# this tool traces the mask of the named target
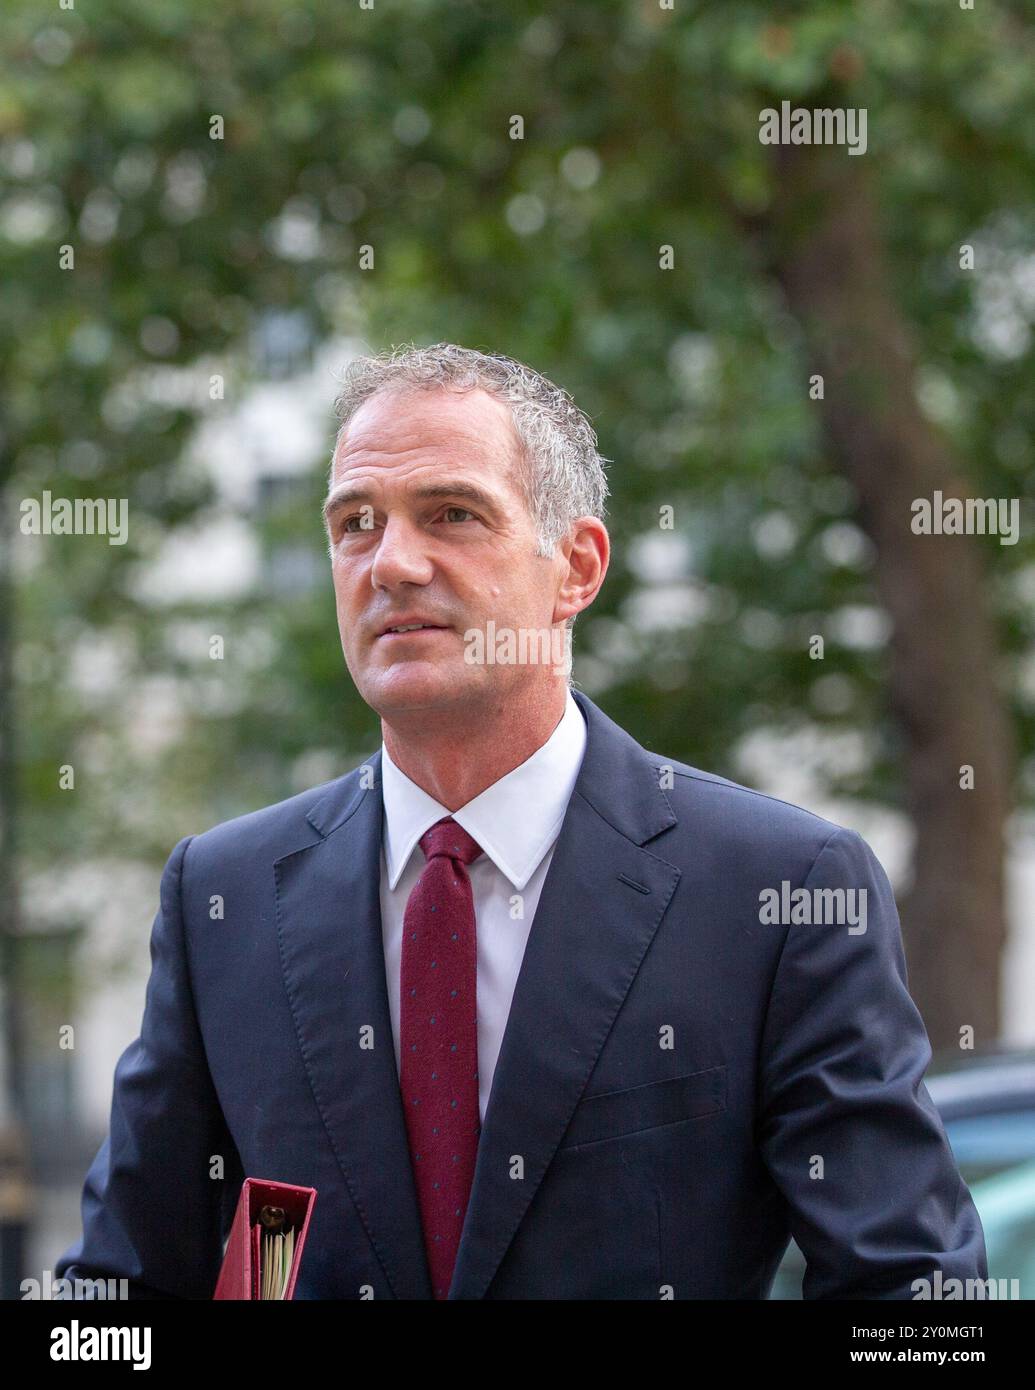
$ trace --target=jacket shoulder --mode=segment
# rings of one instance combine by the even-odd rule
[[[671,785],[666,792],[679,819],[702,831],[706,828],[719,834],[727,841],[739,840],[799,846],[817,852],[834,835],[843,831],[852,836],[855,832],[801,806],[682,762],[645,750],[660,779],[667,768],[671,770]]]

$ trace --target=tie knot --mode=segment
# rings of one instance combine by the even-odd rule
[[[446,856],[459,860],[466,865],[470,864],[482,854],[482,849],[469,833],[450,817],[441,820],[431,827],[420,839],[420,845],[427,861],[440,856]]]

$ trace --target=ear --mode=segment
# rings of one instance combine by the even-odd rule
[[[553,622],[563,621],[587,608],[594,600],[602,585],[609,565],[610,547],[608,531],[601,520],[587,515],[575,521],[557,546],[565,562],[561,575],[561,582],[555,602]]]

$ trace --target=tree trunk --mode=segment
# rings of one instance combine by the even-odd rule
[[[835,146],[775,146],[778,194],[760,227],[765,256],[804,335],[812,370],[823,375],[826,395],[817,405],[831,456],[857,492],[860,522],[876,548],[876,589],[893,622],[890,661],[890,702],[903,734],[907,804],[916,828],[914,883],[901,904],[911,988],[936,1049],[960,1046],[960,1030],[971,1024],[979,1048],[998,1037],[1000,953],[1005,939],[1003,853],[1013,760],[1011,732],[997,681],[997,645],[986,599],[979,545],[971,536],[915,535],[911,528],[913,499],[968,495],[946,441],[920,411],[915,394],[915,352],[892,291],[865,161]],[[964,764],[974,769],[974,789],[959,786]]]

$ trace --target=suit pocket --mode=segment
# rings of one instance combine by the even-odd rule
[[[720,1065],[686,1075],[584,1098],[577,1107],[559,1148],[564,1149],[652,1129],[724,1110],[726,1105],[726,1066]]]

